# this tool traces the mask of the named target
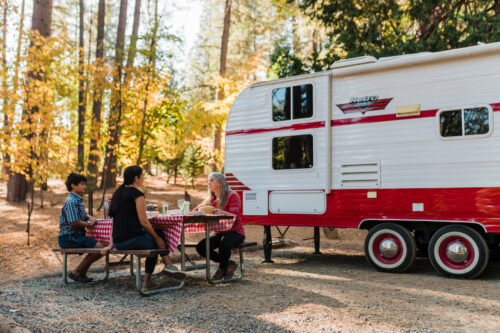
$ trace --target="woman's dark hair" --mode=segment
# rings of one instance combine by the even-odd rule
[[[113,194],[111,201],[110,212],[110,216],[112,217],[116,216],[121,195],[125,189],[127,185],[133,184],[134,180],[142,175],[143,169],[139,166],[130,166],[125,169],[124,174],[124,180],[123,184],[118,187]]]
[[[68,191],[70,192],[73,190],[71,184],[76,185],[77,185],[82,181],[86,183],[87,182],[87,178],[84,176],[80,174],[74,173],[72,173],[68,175],[68,176],[65,183],[66,186]]]

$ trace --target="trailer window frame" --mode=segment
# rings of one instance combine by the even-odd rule
[[[315,117],[315,113],[314,109],[316,104],[316,94],[315,92],[316,88],[314,82],[302,82],[300,83],[292,83],[288,85],[284,86],[273,87],[270,91],[270,118],[273,123],[277,123],[296,122],[313,119]],[[306,86],[311,85],[311,116],[307,117],[303,117],[297,118],[294,117],[295,108],[294,104],[294,88],[302,86]],[[289,103],[290,107],[290,119],[279,120],[275,120],[273,111],[274,107],[273,100],[274,92],[280,89],[290,89]]]
[[[310,132],[304,133],[292,133],[288,132],[281,135],[273,135],[270,139],[270,157],[268,161],[270,168],[272,172],[281,173],[285,172],[300,173],[309,173],[315,170],[317,162],[316,146],[317,138],[315,134]],[[312,166],[308,168],[295,168],[275,169],[273,163],[273,158],[274,154],[273,147],[273,143],[276,138],[291,137],[295,137],[298,136],[312,136]]]
[[[485,104],[475,104],[477,105],[472,105],[452,107],[444,109],[440,109],[436,114],[436,133],[439,138],[444,141],[475,139],[485,138],[491,136],[493,132],[494,122],[493,112],[490,106]],[[479,134],[475,134],[465,135],[465,119],[464,115],[466,110],[471,109],[481,109],[483,108],[488,111],[488,132]],[[445,112],[449,112],[452,111],[461,111],[461,135],[449,136],[443,136],[441,133],[441,123],[440,125],[441,114]]]

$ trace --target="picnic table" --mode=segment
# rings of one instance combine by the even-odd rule
[[[181,264],[182,270],[185,270],[185,233],[196,233],[205,232],[207,240],[206,245],[206,264],[193,266],[196,269],[205,267],[207,280],[213,284],[219,283],[224,281],[215,281],[211,279],[210,272],[210,232],[221,232],[230,230],[235,220],[234,216],[226,215],[217,215],[192,213],[187,215],[161,215],[154,217],[148,218],[153,228],[162,229],[164,233],[167,246],[171,254],[179,247],[181,254]],[[107,245],[111,234],[113,219],[98,219],[94,227],[91,231],[87,232],[87,236],[95,239]]]

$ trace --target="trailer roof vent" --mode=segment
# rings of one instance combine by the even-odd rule
[[[376,58],[372,56],[363,56],[359,57],[342,60],[337,61],[332,64],[331,69],[336,69],[349,67],[366,64],[378,62]]]
[[[380,164],[379,160],[374,162],[354,163],[341,163],[340,168],[340,172],[341,188],[376,188],[380,187]]]

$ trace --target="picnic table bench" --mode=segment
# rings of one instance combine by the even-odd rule
[[[105,257],[106,262],[105,269],[105,281],[109,276],[109,254],[131,255],[130,268],[130,274],[136,278],[136,287],[142,295],[152,295],[163,291],[179,289],[185,285],[183,280],[178,285],[146,291],[142,290],[141,279],[141,268],[140,259],[152,255],[165,255],[169,253],[173,253],[177,247],[181,252],[181,270],[186,271],[205,268],[207,281],[213,284],[241,280],[244,275],[244,265],[243,248],[250,247],[258,244],[255,242],[244,242],[236,246],[239,251],[240,258],[239,262],[240,276],[224,280],[211,280],[210,265],[209,236],[210,232],[219,232],[231,229],[234,219],[232,216],[220,215],[191,215],[177,216],[158,216],[149,219],[153,227],[163,229],[167,240],[168,249],[160,250],[156,249],[146,250],[120,250],[112,249]],[[207,250],[206,264],[202,265],[196,265],[193,261],[189,259],[192,264],[191,267],[185,267],[185,247],[195,247],[196,243],[185,244],[185,232],[204,232],[208,241],[206,242]],[[92,233],[86,235],[100,241],[105,244],[109,244],[109,238],[111,231],[112,219],[101,219],[97,221]],[[100,249],[96,248],[65,249],[57,248],[52,250],[63,254],[63,280],[67,284],[67,255],[71,254],[90,253],[100,253]],[[136,256],[136,269],[134,275],[133,268],[133,256]]]
[[[140,294],[146,296],[156,294],[163,291],[181,289],[184,285],[185,281],[183,279],[178,285],[146,291],[142,289],[141,266],[141,259],[153,255],[167,255],[170,250],[165,249],[135,250],[118,250],[114,249],[109,251],[105,256],[105,276],[103,280],[106,281],[109,276],[109,254],[130,255],[130,274],[136,278],[136,287]],[[63,279],[64,283],[68,284],[67,275],[67,255],[72,254],[80,254],[85,253],[98,254],[102,253],[100,248],[53,248],[54,252],[63,254]],[[134,255],[136,258],[136,266],[135,273],[134,275],[133,262]]]

